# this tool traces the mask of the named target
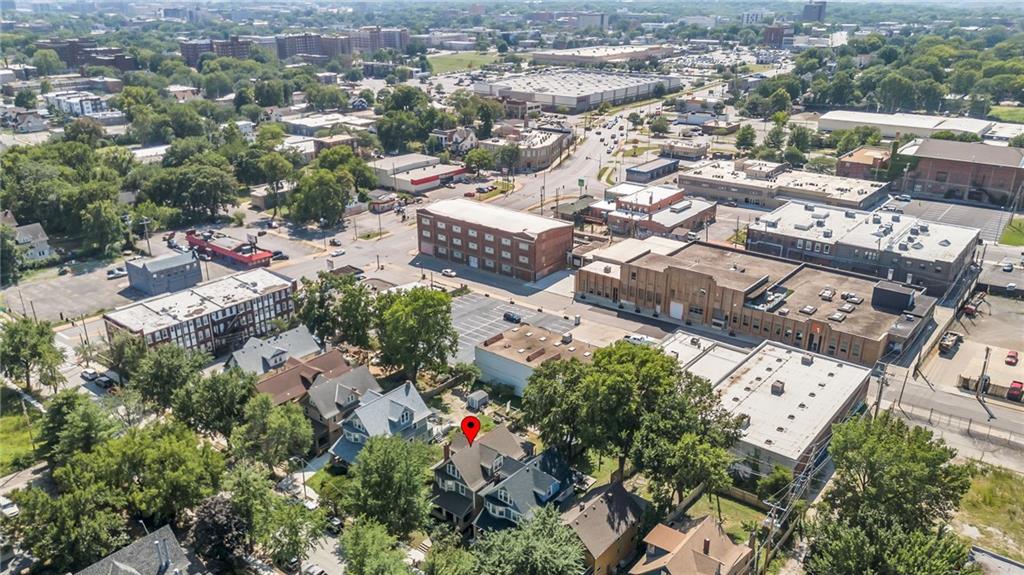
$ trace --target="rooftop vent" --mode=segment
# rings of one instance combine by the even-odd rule
[[[805,204],[804,206],[804,210],[807,211],[813,212],[815,209],[814,205],[810,204]]]
[[[828,319],[833,321],[840,322],[844,321],[846,316],[844,313],[838,311],[828,315]]]
[[[817,310],[817,308],[813,306],[809,305],[803,307],[799,310],[801,314],[809,315],[813,315]]]
[[[929,224],[925,222],[919,222],[919,228],[921,232],[926,232],[926,234],[929,230]]]
[[[824,301],[832,301],[835,295],[836,291],[830,288],[827,288],[819,292],[819,297]]]
[[[802,356],[801,360],[801,364],[806,366],[807,365],[812,365],[813,363],[813,355],[809,353],[804,353]]]
[[[898,245],[899,250],[903,251],[907,251],[909,248],[908,244],[905,242],[900,242]]]
[[[784,394],[785,388],[785,383],[781,380],[777,380],[772,383],[771,390],[772,395],[780,396]]]
[[[828,229],[824,229],[822,233],[824,238],[831,238],[833,234],[832,230]]]
[[[900,222],[901,220],[901,218],[899,214],[894,214],[896,213],[892,214],[892,221],[895,222]]]

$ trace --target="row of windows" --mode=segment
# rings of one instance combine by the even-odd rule
[[[818,242],[813,242],[809,240],[805,241],[802,239],[796,239],[796,245],[797,249],[802,249],[808,251],[812,250],[817,253],[830,254],[831,245],[827,244],[822,244]]]
[[[470,237],[475,238],[479,237],[478,230],[469,227],[466,234]],[[528,251],[530,248],[530,243],[521,241],[517,243],[520,250]],[[488,233],[484,233],[483,237],[486,242],[493,242],[495,238],[493,234]],[[506,246],[511,246],[513,241],[509,238],[501,238],[501,245]],[[461,226],[453,224],[451,230],[453,234],[459,234],[462,230]],[[444,222],[438,221],[436,224],[437,229],[442,230],[448,229]],[[422,229],[422,236],[427,238],[431,237],[431,233],[429,229]],[[440,233],[436,235],[439,241],[446,241],[446,236]],[[428,219],[422,219],[422,223],[429,226],[430,223]]]

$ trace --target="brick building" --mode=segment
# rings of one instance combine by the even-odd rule
[[[657,237],[623,247],[619,244],[587,254],[588,263],[578,271],[575,280],[576,297],[587,302],[685,324],[696,324],[727,332],[778,341],[794,347],[869,366],[890,353],[896,356],[919,335],[930,320],[936,299],[921,294],[922,290],[854,274],[839,273],[805,264],[706,244],[674,242]]]
[[[202,54],[213,51],[211,39],[200,39],[198,40],[185,40],[179,42],[179,50],[185,63],[191,67],[196,67]]]
[[[571,223],[547,218],[464,199],[452,199],[438,202],[418,211],[418,231],[419,253],[527,281],[535,281],[566,266],[567,256],[573,245],[573,229]]]
[[[98,43],[94,40],[81,38],[61,39],[52,39],[36,41],[35,46],[37,50],[44,49],[50,49],[55,51],[62,62],[69,68],[76,68],[86,63],[87,54],[85,50],[96,48]]]
[[[304,33],[279,36],[276,38],[277,46],[277,54],[279,59],[286,59],[300,54],[319,55],[323,55],[322,37],[318,34]]]
[[[917,139],[899,148],[898,154],[913,159],[905,176],[896,182],[903,192],[915,196],[961,200],[980,204],[1005,206],[1012,204],[1014,198],[1024,192],[1024,148],[1002,147],[979,143],[970,143],[930,139]]]
[[[836,167],[836,176],[868,180],[884,180],[889,164],[891,153],[889,148],[873,146],[861,146],[839,157]]]

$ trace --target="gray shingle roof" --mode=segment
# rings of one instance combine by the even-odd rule
[[[205,572],[201,564],[188,552],[182,548],[170,527],[164,526],[137,540],[80,571],[76,575],[155,575],[159,573],[172,574],[179,570],[182,575],[193,575]],[[164,546],[169,565],[161,571],[161,566]],[[162,546],[159,552],[157,548],[158,543]]]
[[[487,502],[516,511],[521,515],[523,520],[530,519],[534,510],[552,501],[563,491],[571,485],[571,470],[562,458],[552,450],[547,450],[525,464],[506,460],[507,463],[514,463],[513,467],[519,466],[500,482],[483,490],[481,494]],[[491,529],[515,526],[514,522],[493,517],[485,508],[478,517],[476,522],[479,528]],[[507,494],[508,501],[503,501],[499,495],[500,490]]]
[[[179,267],[190,264],[196,259],[196,255],[191,251],[186,253],[175,253],[144,260],[137,260],[132,262],[128,262],[127,266],[139,267],[151,273]]]
[[[228,362],[227,366],[237,366],[244,371],[260,375],[279,367],[290,357],[301,358],[316,353],[320,350],[318,343],[306,327],[300,326],[265,340],[257,337],[250,338],[241,349],[234,352]]]
[[[30,243],[38,241],[47,240],[48,236],[40,223],[33,223],[15,227],[15,239],[17,244],[21,244]]]
[[[342,426],[344,432],[357,434],[370,437],[385,436],[396,436],[410,438],[426,434],[428,430],[426,425],[421,425],[432,412],[413,385],[408,382],[384,394],[370,389],[366,391],[361,400],[361,404],[347,417]],[[363,444],[350,442],[343,434],[330,449],[331,454],[349,463],[353,462]],[[362,431],[354,425],[356,421],[363,427]],[[410,414],[406,420],[401,419],[404,413]]]
[[[381,388],[379,384],[369,371],[368,366],[360,366],[354,369],[334,378],[329,378],[318,377],[308,391],[309,400],[324,419],[336,416],[342,407],[347,406],[349,397],[353,396],[357,401],[369,391],[381,392]]]

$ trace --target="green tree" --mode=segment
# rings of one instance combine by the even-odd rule
[[[783,158],[785,162],[796,167],[801,167],[806,163],[807,159],[801,150],[794,146],[788,146],[783,153]]]
[[[311,511],[302,506],[275,496],[272,501],[265,525],[261,527],[261,545],[277,564],[283,564],[293,559],[304,560],[312,548],[323,535],[326,525],[322,512],[318,510]]]
[[[231,494],[230,500],[235,510],[249,527],[250,541],[254,541],[255,533],[262,518],[261,514],[265,513],[271,507],[271,499],[276,496],[271,492],[271,483],[268,479],[266,468],[254,462],[243,460],[234,466],[226,475],[224,481],[224,489]]]
[[[431,534],[432,545],[421,568],[425,575],[477,575],[479,568],[477,560],[471,551],[462,546],[459,537],[450,531],[440,529]]]
[[[422,443],[406,441],[398,437],[371,437],[361,449],[350,471],[350,482],[346,495],[346,506],[353,515],[362,515],[383,525],[390,534],[403,539],[412,532],[424,526],[429,515],[431,505],[429,484],[426,480],[431,462],[428,449]]]
[[[334,226],[343,219],[345,209],[351,200],[351,195],[354,181],[349,173],[343,172],[337,174],[321,169],[314,169],[301,177],[292,194],[292,218],[299,222],[322,221],[327,227]]]
[[[129,382],[133,379],[147,353],[143,340],[125,331],[118,331],[111,337],[108,345],[102,354],[105,364],[115,373],[119,376],[122,384]]]
[[[342,340],[352,345],[365,348],[370,347],[370,337],[369,328],[372,323],[372,295],[366,284],[357,280],[351,275],[342,276],[339,298],[335,301],[332,311],[339,317],[338,326]]]
[[[458,335],[451,323],[451,297],[444,293],[420,287],[402,293],[387,301],[387,308],[378,308],[379,320],[377,335],[381,350],[381,360],[384,365],[401,369],[409,380],[415,382],[421,369],[437,370],[444,366],[457,350]]]
[[[106,135],[102,124],[91,118],[74,118],[76,119],[64,128],[64,140],[68,142],[80,142],[91,148],[97,147],[99,143]]]
[[[789,113],[792,109],[791,95],[784,88],[779,88],[768,97],[768,112],[771,114],[782,112]]]
[[[628,115],[627,119],[634,128],[635,129],[642,125],[643,121],[643,118],[638,112],[634,111]]]
[[[774,150],[781,150],[785,144],[785,140],[786,136],[785,131],[782,127],[776,125],[767,132],[764,142],[765,146]]]
[[[884,109],[890,112],[900,109],[913,109],[915,102],[914,84],[911,80],[897,72],[890,72],[879,84],[877,90],[877,96],[880,103]]]
[[[405,555],[397,546],[397,539],[389,534],[383,525],[369,518],[360,518],[352,525],[346,528],[340,542],[340,546],[346,562],[346,573],[353,575],[404,575],[409,572],[405,562]]]
[[[772,501],[777,503],[787,496],[789,488],[793,481],[793,476],[792,471],[785,467],[776,464],[769,474],[762,477],[757,481],[756,490],[758,497],[763,501]]]
[[[583,383],[588,370],[586,365],[573,358],[566,361],[550,361],[537,366],[530,378],[523,394],[523,421],[526,425],[537,428],[544,445],[554,449],[571,463],[578,463],[585,451],[584,436],[585,422],[583,418],[584,406],[587,400]]]
[[[36,50],[32,58],[32,65],[36,67],[41,76],[51,76],[65,69],[66,65],[59,57],[56,51],[49,49]]]
[[[189,539],[196,553],[213,572],[223,572],[242,568],[245,562],[245,557],[251,553],[253,547],[248,531],[251,527],[234,507],[230,499],[224,495],[215,495],[202,501],[194,512],[195,520],[189,532]]]
[[[756,143],[756,132],[753,126],[749,124],[743,124],[736,133],[736,147],[741,150],[748,150],[754,147]]]
[[[372,295],[366,286],[351,276],[340,276],[320,271],[316,280],[302,279],[303,289],[295,294],[296,316],[315,336],[326,342],[334,342],[340,339],[357,346],[368,347],[370,343],[369,328],[373,321]]]
[[[49,457],[55,467],[67,463],[71,458],[80,453],[89,453],[112,436],[116,428],[116,424],[109,414],[99,405],[91,401],[87,400],[76,404],[73,409],[65,414],[63,426],[56,434],[55,442],[49,446]]]
[[[109,200],[91,203],[82,214],[83,227],[86,232],[85,242],[91,249],[108,257],[113,257],[119,254],[125,242],[125,235],[127,231],[127,225],[121,218],[115,203]]]
[[[584,571],[583,547],[571,528],[563,524],[555,506],[546,506],[535,511],[532,517],[512,529],[485,532],[472,550],[479,561],[479,575],[575,575]]]
[[[10,226],[4,225],[0,225],[0,285],[5,286],[15,281],[19,278],[21,268],[23,264],[23,252],[17,247],[15,239],[15,232]]]
[[[810,129],[802,125],[794,125],[790,130],[788,141],[788,145],[796,148],[802,152],[807,152],[810,150],[813,134]]]
[[[310,449],[313,439],[312,428],[301,407],[295,403],[274,406],[270,396],[266,394],[256,394],[245,406],[242,424],[236,425],[231,434],[230,443],[233,451],[237,455],[259,461],[270,467],[280,464],[290,457],[303,454]]]
[[[1024,134],[1020,134],[1010,139],[1009,145],[1013,147],[1024,148]]]
[[[14,101],[14,105],[21,108],[31,109],[35,109],[37,104],[37,96],[30,88],[23,88],[16,93]]]
[[[200,376],[191,378],[174,391],[172,398],[173,410],[176,416],[197,432],[208,434],[216,434],[229,438],[234,427],[241,422],[245,405],[254,394],[258,379],[255,374],[245,372],[235,367],[224,372],[216,373],[206,377]]]
[[[137,370],[129,383],[139,391],[147,402],[164,409],[172,407],[174,395],[177,390],[188,385],[192,380],[200,378],[202,369],[210,359],[208,355],[191,351],[176,345],[161,345],[147,352],[139,362]]]
[[[291,177],[294,170],[292,164],[279,153],[275,152],[271,152],[263,156],[259,161],[259,167],[265,178],[271,191],[276,195],[279,192],[284,181]],[[279,201],[275,200],[273,207],[273,217],[276,218],[278,213]]]
[[[37,321],[27,317],[21,317],[5,323],[0,329],[0,373],[13,380],[23,381],[26,390],[32,391],[32,375],[36,373],[41,384],[55,387],[63,379],[58,370],[64,359],[64,354],[55,342],[55,335],[49,322],[45,321]]]
[[[652,133],[658,135],[663,135],[669,132],[669,124],[667,118],[663,115],[656,116],[656,118],[649,122],[649,128]]]
[[[480,148],[474,148],[467,153],[463,160],[466,169],[471,171],[477,175],[482,171],[491,169],[493,167],[494,159],[492,155],[486,149]]]

